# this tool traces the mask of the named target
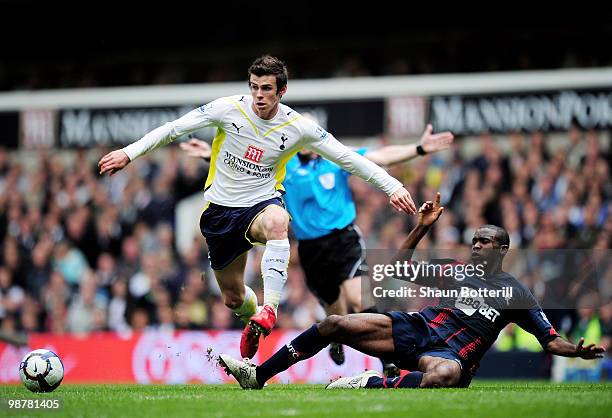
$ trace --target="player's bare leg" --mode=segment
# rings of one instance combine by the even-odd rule
[[[394,346],[392,334],[392,321],[390,317],[381,314],[367,313],[359,313],[343,316],[331,316],[318,324],[318,330],[322,337],[330,339],[349,346],[359,351],[372,356],[379,357],[384,357],[393,354]]]
[[[264,298],[262,310],[251,318],[242,335],[241,342],[241,356],[252,359],[258,348],[260,334],[268,335],[276,322],[276,312],[282,295],[282,291],[287,279],[287,271],[290,250],[288,238],[288,231],[289,215],[282,207],[273,204],[266,207],[253,221],[247,235],[252,242],[258,242],[266,245],[261,264],[262,275],[264,284]]]
[[[324,306],[325,311],[327,316],[336,315],[345,315],[349,313],[347,308],[345,299],[341,293],[338,298],[334,303]],[[344,364],[345,358],[344,350],[342,344],[333,341],[330,343],[329,354],[332,360],[335,364],[340,365]]]
[[[246,323],[256,313],[257,305],[257,299],[252,289],[244,284],[244,271],[247,259],[247,253],[240,256],[222,270],[214,270],[215,277],[222,293],[224,304],[229,308],[242,320]]]
[[[372,297],[371,298],[370,284],[367,278],[359,276],[345,280],[341,285],[342,298],[346,301],[346,305],[354,312],[373,313],[377,312],[375,303]],[[399,368],[392,363],[381,358],[381,361],[383,369],[383,374],[388,377],[394,377],[399,376],[400,372]]]
[[[350,346],[364,353],[378,357],[391,355],[395,349],[392,336],[392,321],[389,316],[378,314],[353,314],[345,316],[332,315],[299,335],[287,345],[281,348],[269,359],[258,367],[249,363],[233,359],[225,354],[220,355],[220,365],[225,368],[227,372],[235,377],[243,388],[261,389],[264,383],[275,375],[287,369],[297,362],[310,358],[328,345],[330,341],[337,341]]]
[[[362,297],[362,278],[359,276],[345,280],[341,285],[341,292],[344,299],[347,307],[352,309],[353,312],[360,312],[363,310]]]
[[[382,314],[352,314],[345,316],[333,315],[305,331],[285,346],[280,349],[269,359],[256,369],[256,378],[260,387],[273,376],[287,369],[295,363],[311,357],[326,347],[330,341],[336,341],[350,346],[364,353],[378,357],[392,354],[394,349],[392,334],[392,319]]]

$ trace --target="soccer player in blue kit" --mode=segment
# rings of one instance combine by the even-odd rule
[[[298,243],[299,258],[309,288],[317,297],[328,315],[344,315],[351,312],[376,312],[375,306],[363,307],[361,295],[361,267],[364,262],[364,243],[358,228],[355,224],[356,210],[349,184],[350,173],[310,150],[303,149],[287,163],[287,173],[283,183],[285,190],[284,200],[292,218],[291,226]],[[438,152],[451,146],[454,138],[451,132],[433,133],[433,127],[428,124],[418,144],[391,145],[374,149],[360,148],[355,151],[378,165],[387,166],[407,161],[418,156]],[[179,144],[189,155],[210,160],[211,149],[207,142],[195,139]],[[329,355],[336,364],[344,363],[344,353],[342,344],[331,342]],[[390,363],[383,362],[385,374],[392,374],[398,370]],[[303,116],[317,122],[310,114],[304,112]]]
[[[220,355],[218,363],[246,389],[261,389],[267,380],[298,362],[310,358],[333,341],[340,342],[369,355],[388,359],[409,373],[401,377],[388,378],[374,371],[367,371],[356,376],[340,378],[329,384],[326,388],[415,388],[468,387],[478,367],[479,361],[508,323],[514,322],[535,336],[546,351],[559,356],[593,359],[603,357],[604,348],[593,344],[585,346],[583,338],[575,345],[560,337],[548,320],[530,291],[502,269],[503,259],[509,248],[509,235],[504,229],[493,225],[482,225],[473,235],[471,265],[480,265],[484,274],[464,277],[460,282],[446,277],[444,286],[450,288],[461,286],[476,290],[494,291],[512,287],[512,298],[487,296],[478,301],[477,306],[459,298],[449,297],[441,298],[438,305],[427,307],[418,312],[360,313],[342,316],[332,315],[304,332],[279,350],[260,366],[234,359],[225,354]],[[438,192],[435,201],[428,201],[420,207],[417,224],[403,243],[395,260],[411,260],[412,254],[418,243],[443,212]],[[433,278],[418,279],[417,283],[423,285],[440,285],[440,281],[428,282]],[[455,260],[439,260],[446,267],[456,264]]]

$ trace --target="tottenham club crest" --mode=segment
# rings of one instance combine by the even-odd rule
[[[279,150],[284,150],[286,148],[284,144],[289,138],[283,133],[282,132],[281,139],[282,143],[279,148],[281,149]]]

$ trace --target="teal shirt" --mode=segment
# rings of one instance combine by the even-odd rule
[[[318,158],[302,164],[296,154],[288,163],[286,176],[283,183],[286,193],[284,197],[287,208],[292,218],[292,229],[297,239],[302,240],[318,238],[330,233],[335,229],[341,229],[353,222],[356,216],[356,209],[348,182],[350,174],[335,164],[322,158]],[[366,147],[355,151],[363,156],[367,152]]]

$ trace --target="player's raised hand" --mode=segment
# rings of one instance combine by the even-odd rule
[[[446,149],[450,147],[454,141],[454,137],[452,133],[448,131],[443,132],[435,134],[431,133],[433,129],[431,124],[428,124],[421,138],[420,143],[423,149],[427,153],[432,153]]]
[[[585,347],[583,346],[584,342],[584,338],[581,338],[578,343],[576,347],[576,356],[584,359],[588,359],[603,358],[603,354],[605,350],[602,346],[595,346],[595,344],[590,344]]]
[[[422,226],[430,226],[437,221],[437,220],[441,215],[445,207],[440,206],[440,201],[441,195],[437,191],[435,201],[427,201],[420,206],[418,213],[418,219],[417,223]]]
[[[416,214],[416,207],[413,201],[409,192],[403,187],[400,188],[390,196],[390,205],[399,211],[404,211],[411,214]]]
[[[100,171],[101,176],[102,175],[109,171],[111,176],[118,171],[125,167],[130,161],[128,155],[124,151],[120,150],[115,150],[103,156],[100,160],[98,164]]]
[[[180,148],[187,153],[191,157],[201,158],[206,160],[210,160],[212,151],[210,145],[206,142],[195,138],[191,138],[188,142],[183,142],[179,144]]]

